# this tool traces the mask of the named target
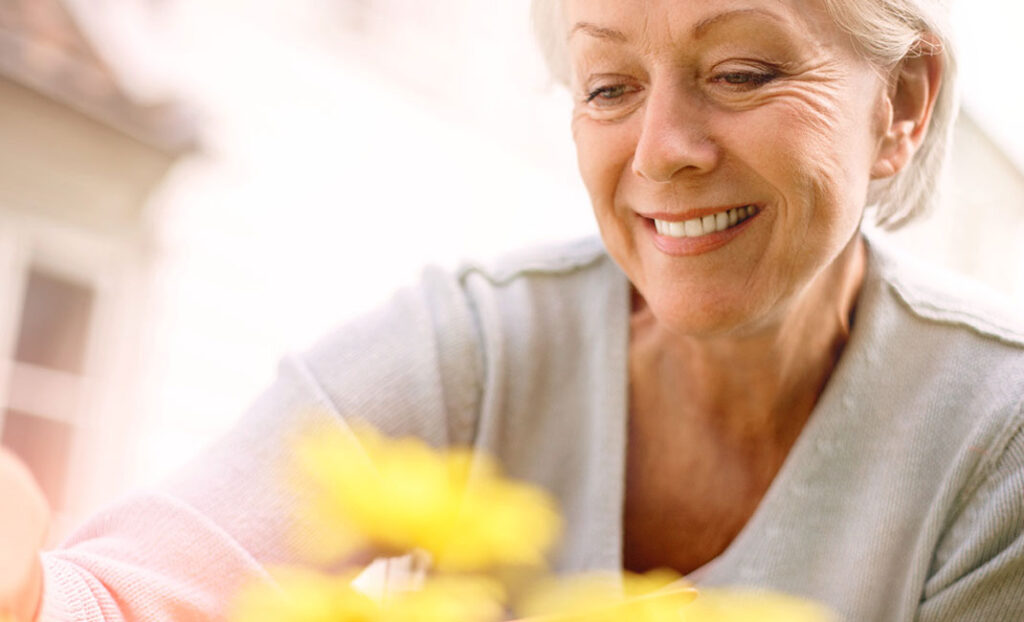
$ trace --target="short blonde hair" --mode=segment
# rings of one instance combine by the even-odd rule
[[[873,181],[869,189],[868,204],[875,207],[876,224],[893,230],[932,208],[938,201],[943,174],[958,108],[956,51],[951,30],[949,0],[822,0],[824,7],[839,27],[848,32],[867,58],[881,69],[888,70],[907,58],[920,55],[939,55],[943,63],[943,77],[929,126],[923,141],[910,163],[898,174],[890,178]],[[551,74],[556,81],[568,86],[570,80],[567,44],[563,24],[561,0],[532,0],[531,15],[536,36]]]

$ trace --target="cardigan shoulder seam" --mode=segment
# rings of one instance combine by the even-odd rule
[[[595,236],[587,236],[572,241],[534,246],[521,251],[506,254],[491,262],[466,262],[457,271],[456,277],[463,284],[473,276],[481,277],[491,284],[499,287],[508,285],[526,277],[537,276],[561,276],[571,274],[610,260],[599,238]]]
[[[874,264],[882,281],[907,310],[919,319],[967,329],[984,338],[991,339],[1021,350],[1024,355],[1024,323],[1020,319],[1022,314],[1005,295],[996,292],[984,284],[964,276],[936,268],[869,238]]]

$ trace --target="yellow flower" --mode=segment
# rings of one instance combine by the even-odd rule
[[[504,613],[504,590],[496,581],[479,577],[464,577],[438,576],[427,580],[422,588],[401,594],[387,600],[382,607],[383,622],[495,622],[501,619]]]
[[[338,529],[335,542],[320,542],[320,546],[334,547],[340,555],[355,546],[361,539],[387,551],[426,550],[439,570],[474,571],[499,565],[535,565],[543,562],[543,555],[559,534],[560,519],[551,497],[537,488],[505,479],[493,461],[465,450],[436,451],[417,439],[386,439],[367,426],[357,427],[355,438],[341,433],[319,435],[301,440],[297,452],[304,476],[311,479],[319,490],[313,511],[317,518]]]
[[[828,622],[835,619],[827,609],[815,603],[784,594],[760,591],[714,590],[702,590],[699,597],[689,606],[684,609],[678,622]]]
[[[278,588],[256,583],[240,591],[230,618],[233,622],[376,622],[379,618],[379,605],[350,586],[351,577],[336,577],[295,569],[278,569],[273,572]]]
[[[518,622],[828,622],[835,620],[826,609],[814,603],[784,594],[746,590],[696,590],[679,580],[679,575],[667,570],[658,570],[642,575],[625,573],[621,590],[617,588],[614,576],[585,575],[561,581],[552,581],[527,597],[520,611],[528,617]]]
[[[624,573],[620,579],[618,575],[582,575],[565,579],[553,579],[540,586],[525,598],[519,612],[537,622],[678,622],[683,609],[698,596],[696,590],[681,580],[680,575],[670,570],[656,570],[644,574]]]
[[[377,602],[359,592],[349,584],[351,577],[330,576],[299,569],[277,569],[273,573],[278,586],[272,587],[262,584],[251,585],[241,592],[230,617],[231,622],[497,622],[502,616],[504,593],[499,583],[486,579],[445,577],[427,580],[420,590],[389,595],[383,602]]]

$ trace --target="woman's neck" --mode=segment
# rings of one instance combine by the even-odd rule
[[[681,415],[713,420],[723,433],[734,438],[775,435],[784,443],[795,439],[824,388],[849,337],[853,309],[865,273],[866,251],[862,237],[856,236],[832,263],[789,303],[780,314],[765,326],[742,336],[693,337],[674,334],[661,326],[641,302],[634,313],[633,324],[634,355],[639,352],[643,372],[632,374],[633,391],[666,391],[687,397],[679,402]]]

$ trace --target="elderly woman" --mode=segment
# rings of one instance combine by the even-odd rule
[[[418,435],[436,444],[465,443],[498,456],[511,474],[543,484],[556,494],[568,519],[567,537],[554,563],[562,570],[672,567],[701,584],[758,586],[810,597],[854,621],[1022,620],[1024,610],[1024,336],[974,300],[965,302],[927,270],[913,269],[859,232],[867,207],[881,223],[900,224],[931,204],[954,113],[954,64],[945,8],[940,0],[564,0],[535,2],[535,15],[552,70],[574,94],[573,137],[602,238],[542,249],[450,274],[428,272],[420,285],[282,366],[281,377],[234,432],[160,490],[131,498],[91,522],[6,597],[36,612],[35,588],[44,585],[38,615],[42,620],[216,619],[233,587],[264,564],[286,559],[295,501],[273,486],[272,466],[286,450],[284,439],[292,428],[343,426],[347,417],[366,417],[389,433]]]

